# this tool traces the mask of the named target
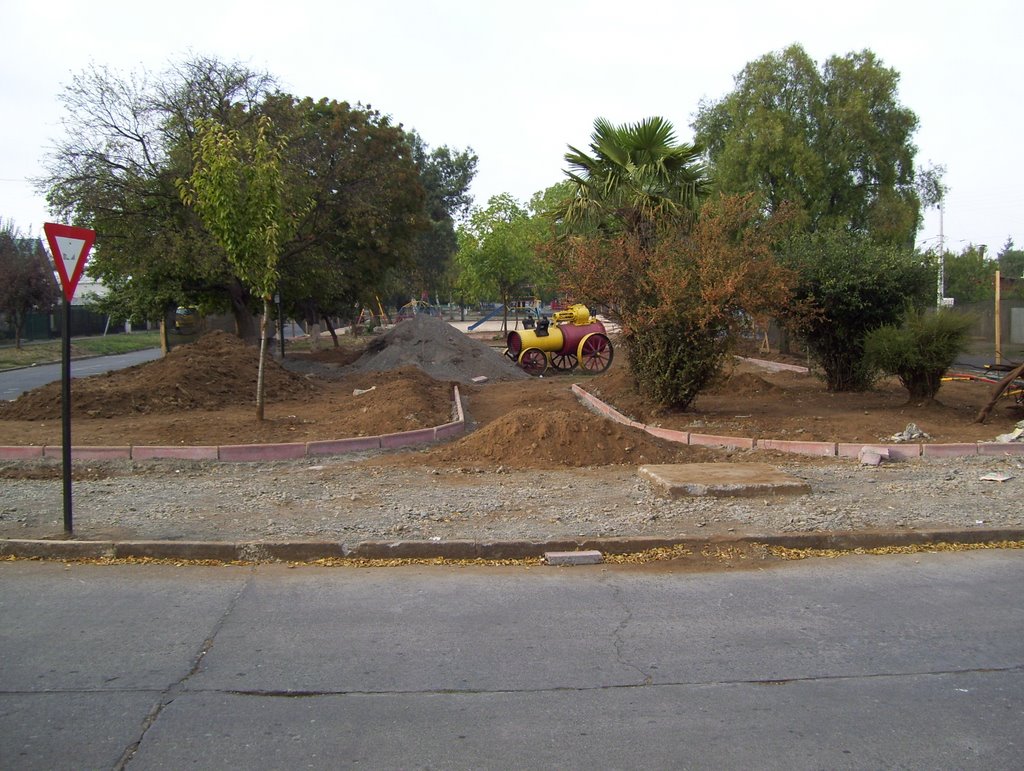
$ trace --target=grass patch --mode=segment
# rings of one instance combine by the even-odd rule
[[[91,337],[73,338],[71,346],[72,357],[117,354],[160,347],[159,330],[149,331]],[[61,339],[42,342],[25,343],[20,351],[12,346],[0,348],[0,370],[57,362],[61,361]]]

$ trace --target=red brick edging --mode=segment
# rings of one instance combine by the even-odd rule
[[[176,459],[180,460],[248,462],[286,460],[423,445],[453,438],[465,432],[465,415],[458,386],[453,387],[453,420],[438,426],[382,435],[300,443],[204,446],[72,446],[72,461]],[[41,445],[37,446],[0,446],[0,460],[27,460],[62,457],[62,445]]]
[[[698,434],[647,425],[630,419],[574,383],[571,389],[582,403],[603,417],[626,426],[640,429],[653,436],[681,444],[722,447],[728,449],[769,450],[794,454],[828,457],[857,458],[862,449],[884,450],[882,454],[891,459],[964,457],[978,455],[997,456],[1001,455],[1024,456],[1024,443],[977,442],[973,443],[933,444],[840,443],[819,441],[797,441]]]

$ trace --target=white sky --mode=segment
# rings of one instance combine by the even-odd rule
[[[430,146],[473,147],[480,159],[473,192],[480,206],[492,195],[506,191],[521,200],[561,179],[566,145],[586,146],[596,116],[620,123],[660,114],[675,124],[679,140],[692,140],[691,124],[701,98],[718,100],[731,90],[734,77],[747,62],[799,42],[820,65],[829,56],[868,48],[901,74],[899,97],[920,119],[918,164],[945,164],[948,194],[943,227],[947,250],[958,251],[969,243],[986,244],[994,255],[1009,237],[1024,248],[1024,155],[1021,150],[1024,6],[1019,0],[862,0],[858,2],[735,0],[699,3],[662,0],[628,3],[599,0],[519,0],[499,4],[478,0],[301,0],[273,4],[252,0],[186,0],[156,4],[122,0],[0,0],[0,120],[0,219],[11,219],[24,231],[39,234],[49,214],[28,180],[42,174],[41,160],[53,138],[61,134],[58,94],[90,61],[127,73],[140,68],[156,73],[193,52],[268,70],[292,94],[368,103],[421,134]],[[939,215],[931,211],[917,241],[925,247],[938,244]]]

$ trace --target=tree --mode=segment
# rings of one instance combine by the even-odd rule
[[[725,193],[757,193],[769,211],[776,211],[786,201],[796,206],[808,231],[842,228],[869,235],[876,242],[912,247],[920,222],[921,188],[930,204],[941,169],[915,174],[913,136],[919,123],[915,114],[898,102],[898,72],[886,66],[869,50],[829,58],[820,70],[800,45],[793,45],[779,53],[772,53],[746,65],[736,78],[734,90],[719,101],[701,103],[694,125],[697,143],[707,147],[717,189]]]
[[[465,284],[471,295],[479,297],[497,296],[504,307],[502,331],[508,328],[508,308],[516,291],[529,287],[545,269],[537,254],[538,232],[526,209],[508,194],[500,194],[489,199],[487,208],[474,210],[467,224],[460,228],[458,260]]]
[[[272,140],[273,124],[269,118],[262,117],[257,125],[255,138],[251,140],[210,120],[200,120],[195,155],[195,167],[190,179],[178,181],[184,204],[195,207],[207,229],[224,251],[239,280],[263,300],[263,309],[256,398],[256,417],[262,421],[264,417],[264,374],[267,342],[266,327],[270,312],[270,301],[278,282],[279,246],[291,229],[294,216],[285,209],[285,197],[281,166],[282,140]]]
[[[165,319],[179,303],[203,304],[232,310],[239,336],[255,341],[256,334],[249,291],[235,276],[224,256],[179,198],[175,180],[190,176],[198,120],[207,118],[242,130],[258,118],[260,105],[274,86],[271,77],[236,64],[195,56],[155,77],[143,72],[125,76],[103,67],[92,66],[74,77],[62,94],[65,133],[47,159],[47,175],[40,183],[52,210],[64,220],[89,227],[100,233],[104,246],[90,259],[87,274],[121,290],[107,301],[125,301],[117,316],[162,320],[166,332]]]
[[[922,306],[934,301],[934,270],[928,259],[909,249],[874,243],[865,234],[831,230],[818,233],[797,235],[785,246],[785,262],[799,275],[793,303],[780,317],[800,333],[823,371],[827,388],[831,391],[862,391],[871,385],[874,375],[864,358],[864,342],[866,334],[880,326],[898,324],[908,306]]]
[[[0,310],[6,315],[14,330],[15,347],[20,350],[25,323],[28,313],[34,310],[47,311],[60,299],[52,266],[45,250],[38,238],[25,238],[11,221],[0,223],[0,282]]]
[[[293,239],[282,245],[281,288],[287,311],[313,324],[334,315],[347,318],[366,306],[371,306],[395,284],[395,276],[413,272],[417,241],[428,227],[421,173],[414,160],[406,131],[372,108],[329,100],[298,99],[280,94],[265,104],[265,110],[276,117],[275,124],[291,137],[283,159],[290,188],[302,194],[297,197],[312,202],[299,221]]]
[[[1024,278],[1024,250],[1015,249],[1012,239],[1009,237],[997,256],[998,266],[1002,278],[1020,279]]]
[[[774,312],[788,303],[794,276],[774,258],[778,242],[788,230],[785,212],[767,215],[750,196],[715,197],[706,202],[696,220],[659,226],[654,241],[640,234],[623,232],[612,236],[573,236],[556,243],[555,256],[563,286],[577,296],[610,309],[622,325],[622,338],[629,355],[630,368],[639,390],[663,405],[685,410],[717,373],[738,336],[754,317]]]
[[[413,269],[410,277],[415,284],[406,286],[406,295],[416,294],[418,289],[434,294],[439,290],[458,247],[455,231],[456,222],[464,220],[468,216],[472,202],[469,188],[475,175],[478,159],[471,148],[456,152],[445,146],[430,149],[417,132],[413,131],[408,134],[413,157],[418,169],[423,190],[426,226],[417,238],[412,257]]]
[[[943,254],[945,283],[946,287],[945,296],[954,298],[957,305],[975,303],[990,299],[994,294],[994,274],[999,264],[994,260],[987,259],[984,246],[969,245],[959,253],[947,253]]]
[[[578,232],[588,228],[639,236],[643,242],[651,242],[658,224],[693,216],[706,189],[704,167],[699,163],[700,151],[695,145],[676,142],[673,125],[661,117],[651,117],[635,123],[617,126],[602,118],[595,120],[590,146],[591,156],[571,145],[565,159],[569,166],[566,174],[572,184],[571,194],[554,213],[555,217]]]

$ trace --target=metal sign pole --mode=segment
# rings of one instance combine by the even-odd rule
[[[73,531],[72,501],[71,421],[70,353],[70,317],[71,305],[66,296],[63,302],[62,337],[62,446],[63,480],[63,510],[64,532],[70,535]]]

